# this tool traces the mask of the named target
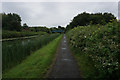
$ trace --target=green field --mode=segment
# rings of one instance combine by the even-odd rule
[[[119,44],[120,46],[119,39],[119,31],[118,22],[114,21],[113,23],[108,23],[108,24],[104,26],[100,25],[96,25],[82,26],[75,27],[75,28],[67,32],[67,37],[70,44],[71,48],[73,51],[74,55],[77,60],[82,74],[81,74],[83,78],[115,78],[119,78],[120,68],[119,64],[120,60],[120,55]]]

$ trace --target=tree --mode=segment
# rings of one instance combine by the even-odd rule
[[[61,29],[61,26],[58,26],[59,29]]]
[[[60,26],[58,26],[58,30],[65,30],[65,28]]]
[[[94,24],[99,24],[104,25],[109,22],[112,22],[110,21],[117,18],[112,14],[110,13],[103,13],[105,14],[99,13],[92,14],[94,13],[91,14],[84,12],[80,14],[79,14],[73,18],[73,20],[66,26],[66,30],[68,30],[78,26],[84,26]]]
[[[2,28],[5,30],[13,30],[20,31],[21,29],[21,18],[18,14],[12,13],[14,14],[9,13],[7,14],[3,13],[2,16]]]
[[[23,28],[28,28],[28,26],[25,22],[23,25]]]

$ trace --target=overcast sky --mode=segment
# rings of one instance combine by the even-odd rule
[[[66,26],[73,18],[75,16],[80,13],[81,13],[85,11],[90,13],[105,12],[110,12],[116,16],[117,18],[118,16],[118,2],[2,2],[2,12],[9,13],[16,13],[20,15],[22,20],[22,24],[25,23],[26,23],[30,26],[42,26],[53,27],[57,27],[59,25],[66,27]]]

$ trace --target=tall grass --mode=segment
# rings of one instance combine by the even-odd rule
[[[3,67],[3,72],[4,72],[11,68],[17,64],[22,63],[20,62],[24,60],[23,59],[27,58],[25,57],[29,55],[36,50],[47,44],[54,39],[60,35],[58,34],[46,34],[48,35],[41,36],[37,38],[24,40],[7,41],[2,43],[2,49],[3,53],[2,51],[3,57],[2,55]]]
[[[18,80],[19,77],[19,80],[25,80],[23,79],[28,80],[42,80],[39,78],[46,78],[46,75],[45,75],[48,70],[49,69],[52,62],[53,62],[53,58],[55,57],[56,50],[60,41],[62,37],[62,35],[60,35],[60,36],[53,40],[48,44],[37,50],[32,54],[25,59],[22,63],[14,67],[5,73],[3,75],[3,80],[5,77],[5,80],[10,78],[12,78],[12,80],[14,80],[15,77],[15,80]],[[33,79],[34,78],[36,79]]]

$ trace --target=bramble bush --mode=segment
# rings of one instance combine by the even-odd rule
[[[83,54],[87,56],[89,56],[90,60],[94,62],[94,66],[98,71],[98,76],[96,77],[101,78],[119,78],[120,80],[119,74],[120,76],[120,54],[119,45],[120,47],[119,38],[119,27],[118,23],[119,25],[120,23],[116,22],[118,21],[113,21],[112,23],[108,23],[108,24],[104,26],[98,25],[81,26],[76,27],[68,32],[67,33],[67,37],[69,42],[72,47],[72,48],[77,49],[79,54]]]

